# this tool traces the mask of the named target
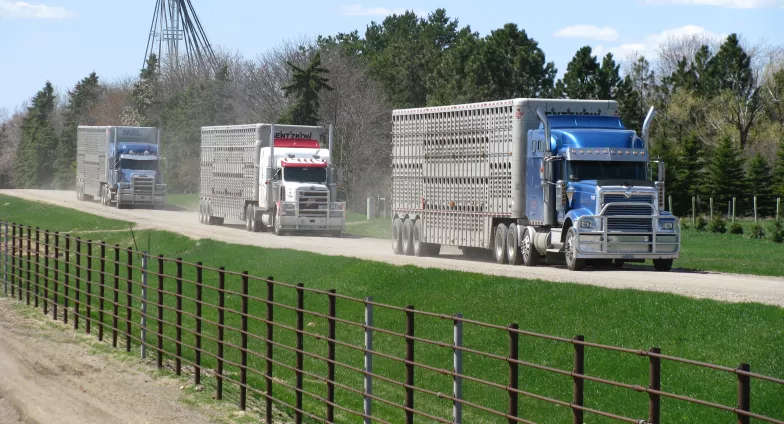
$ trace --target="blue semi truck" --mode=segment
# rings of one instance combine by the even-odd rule
[[[459,247],[465,254],[492,253],[497,263],[534,266],[546,259],[563,259],[570,270],[580,270],[586,267],[622,266],[626,262],[652,261],[656,270],[669,272],[680,251],[679,221],[665,209],[664,162],[650,157],[648,141],[654,110],[649,111],[639,135],[625,127],[619,115],[617,102],[601,100],[511,99],[499,101],[393,111],[392,196],[393,217],[392,221],[393,251],[397,254],[424,256],[438,255],[443,245]]]
[[[129,207],[164,209],[166,201],[166,189],[160,164],[160,131],[153,127],[89,126],[79,126],[77,130],[77,173],[76,188],[78,200],[91,200],[98,197],[103,205],[114,205],[119,209]]]

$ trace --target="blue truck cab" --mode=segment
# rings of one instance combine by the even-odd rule
[[[643,125],[642,137],[626,128],[619,116],[573,115],[547,115],[538,109],[539,129],[528,130],[526,152],[526,207],[532,239],[528,248],[537,248],[540,254],[557,253],[564,254],[567,267],[572,270],[581,270],[587,265],[621,265],[625,262],[642,262],[651,259],[656,270],[669,271],[680,253],[680,221],[665,209],[664,178],[664,163],[651,158],[648,146],[648,131],[655,111],[651,108]],[[658,164],[658,181],[653,180],[652,164]],[[536,241],[536,234],[545,235]]]

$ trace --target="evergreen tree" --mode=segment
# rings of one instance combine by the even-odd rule
[[[584,46],[578,50],[572,60],[568,63],[566,72],[562,80],[559,80],[556,87],[556,92],[567,98],[576,99],[594,99],[597,92],[597,75],[601,69],[596,57],[592,55],[592,50],[590,46]]]
[[[774,192],[777,196],[784,197],[784,134],[782,134],[781,138],[778,145],[778,150],[777,155],[774,166],[773,173],[772,177],[774,185]]]
[[[283,87],[286,98],[293,95],[297,97],[289,112],[291,124],[299,125],[317,125],[320,104],[319,99],[319,92],[324,89],[329,90],[334,90],[328,83],[329,79],[324,76],[330,72],[327,69],[322,67],[320,53],[316,53],[309,65],[305,68],[301,68],[289,62],[288,65],[292,68],[293,72],[290,83]]]
[[[746,172],[746,178],[748,189],[748,193],[752,196],[757,196],[758,216],[772,216],[774,212],[774,205],[772,193],[773,193],[771,169],[766,159],[760,152],[749,161]]]
[[[487,88],[487,100],[496,100],[519,97],[548,97],[552,92],[557,71],[553,62],[546,62],[545,54],[539,46],[537,41],[529,37],[524,29],[519,29],[516,24],[508,23],[502,28],[493,31],[485,38],[481,55],[482,67],[482,74],[478,75],[479,84]]]
[[[22,137],[17,154],[17,159],[15,165],[15,185],[20,188],[51,188],[53,177],[53,169],[52,165],[56,156],[57,138],[53,123],[53,118],[55,107],[55,100],[54,89],[51,83],[47,81],[43,89],[38,92],[33,99],[22,125]]]
[[[607,53],[604,58],[596,76],[596,86],[595,99],[612,100],[617,99],[619,88],[622,81],[620,75],[620,66],[614,60],[612,53]]]
[[[730,137],[726,136],[720,139],[718,145],[714,151],[710,162],[707,168],[706,183],[707,192],[714,200],[714,207],[720,210],[725,210],[733,197],[741,198],[744,191],[744,184],[745,178],[743,170],[744,160],[739,149],[735,147]]]
[[[121,117],[123,125],[134,126],[159,126],[159,121],[163,103],[160,80],[159,59],[154,53],[148,58],[146,68],[141,71],[139,80],[135,83],[131,95],[131,105],[123,113]]]
[[[64,125],[58,141],[55,164],[55,187],[60,189],[69,187],[75,182],[77,137],[77,127],[82,124],[89,125],[86,115],[99,96],[101,88],[96,73],[94,72],[76,84],[73,90],[68,93],[68,102],[63,113]]]

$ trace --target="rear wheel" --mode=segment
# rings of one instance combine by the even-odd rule
[[[507,259],[507,252],[506,245],[508,230],[506,224],[499,224],[496,228],[494,242],[494,258],[498,264],[502,264],[506,263]]]
[[[413,243],[413,234],[414,224],[411,219],[407,218],[403,223],[402,242],[403,253],[408,256],[412,256],[414,254]]]
[[[417,219],[413,224],[412,233],[412,247],[413,255],[420,257],[428,255],[428,245],[422,242],[422,226],[421,219]]]
[[[569,270],[576,271],[583,270],[585,267],[585,259],[576,259],[576,252],[577,248],[576,243],[577,233],[574,227],[570,227],[567,234],[564,246],[567,267]]]
[[[508,231],[506,243],[507,245],[507,255],[509,264],[516,265],[520,265],[522,262],[522,256],[520,251],[520,247],[518,242],[517,225],[515,224],[510,224]]]
[[[654,267],[656,271],[665,272],[667,272],[671,270],[673,263],[673,259],[654,259],[653,261]]]
[[[199,209],[198,214],[199,212],[198,221],[200,224],[204,224],[204,216],[203,205],[203,201],[200,200],[199,203]]]
[[[403,221],[399,218],[395,218],[392,223],[392,245],[394,254],[399,255],[403,253],[402,241],[403,225]]]
[[[540,261],[540,256],[538,252],[533,244],[533,234],[527,228],[524,232],[523,239],[521,247],[523,264],[526,266],[535,266],[539,265]]]

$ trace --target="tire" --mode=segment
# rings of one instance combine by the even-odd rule
[[[276,236],[284,236],[284,232],[281,226],[279,225],[280,223],[279,217],[277,215],[277,211],[275,211],[273,226],[274,228],[274,232]]]
[[[577,233],[574,227],[570,227],[567,233],[565,242],[564,246],[566,261],[567,268],[572,271],[579,271],[584,269],[586,264],[584,259],[578,259],[574,257],[576,247],[574,243]]]
[[[509,264],[514,265],[518,265],[522,264],[522,255],[518,241],[517,228],[517,224],[510,224],[507,235],[506,242],[507,257]]]
[[[248,205],[246,206],[245,215],[245,225],[246,231],[251,232],[253,231],[252,216],[252,205]]]
[[[529,266],[531,267],[539,265],[541,257],[533,244],[533,234],[527,228],[523,235],[523,240],[521,244],[521,251],[522,261],[525,266]]]
[[[654,259],[653,262],[655,270],[661,272],[669,272],[672,268],[673,263],[674,259]]]
[[[498,264],[505,264],[507,260],[507,252],[506,245],[508,230],[507,226],[504,224],[499,224],[496,228],[495,233],[493,254],[494,252],[494,258]]]
[[[199,223],[202,224],[206,224],[204,209],[204,202],[200,200],[199,205]]]
[[[392,223],[392,243],[393,253],[397,255],[403,254],[402,239],[403,225],[403,221],[399,218],[395,218]]]
[[[427,256],[428,250],[428,245],[421,240],[422,234],[422,223],[421,219],[416,219],[413,225],[412,232],[411,231],[412,250],[413,256],[422,257]]]
[[[414,224],[411,219],[407,218],[403,223],[402,242],[403,254],[410,256],[414,255],[412,239]]]

